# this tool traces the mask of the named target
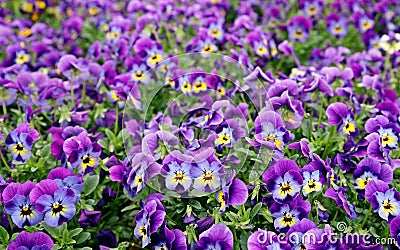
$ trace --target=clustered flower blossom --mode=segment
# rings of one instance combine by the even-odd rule
[[[71,1],[26,0],[0,3],[0,113],[0,244],[9,249],[72,249],[90,246],[94,248],[201,249],[275,249],[383,249],[383,245],[363,240],[357,243],[331,240],[341,221],[349,225],[345,234],[371,233],[393,238],[400,244],[400,196],[398,183],[400,124],[399,78],[400,52],[399,3],[393,0],[371,1],[274,0],[270,1],[187,0],[136,1],[105,0]]]
[[[7,183],[2,193],[2,199],[6,213],[11,216],[13,223],[21,229],[26,225],[32,226],[37,224],[43,220],[51,227],[59,226],[66,222],[70,221],[74,216],[76,212],[76,204],[80,199],[80,195],[82,191],[82,179],[76,176],[64,168],[56,168],[49,173],[49,179],[42,180],[38,183],[34,183],[30,181],[23,183],[14,183],[16,182]]]

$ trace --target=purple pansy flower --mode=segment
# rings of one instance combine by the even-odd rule
[[[287,29],[289,37],[290,40],[295,41],[302,43],[306,42],[309,36],[311,27],[312,27],[312,24],[308,18],[304,16],[296,16],[291,18],[289,24],[287,25]]]
[[[50,250],[53,248],[54,244],[50,236],[42,232],[34,232],[30,233],[25,231],[23,231],[11,242],[10,242],[7,249],[10,250],[23,250],[27,249],[38,250]]]
[[[164,57],[164,53],[162,45],[148,38],[141,38],[135,42],[134,49],[135,51],[149,67],[153,67],[162,61]]]
[[[306,196],[312,192],[318,192],[322,191],[322,184],[319,180],[320,177],[319,170],[316,170],[311,173],[306,171],[302,173],[303,177],[303,184],[302,191],[304,196]]]
[[[310,212],[311,208],[311,204],[308,202],[303,200],[301,196],[298,196],[292,201],[284,204],[274,203],[270,209],[272,217],[275,218],[274,223],[274,228],[280,232],[286,232],[299,221],[307,217]]]
[[[18,125],[18,127],[10,132],[6,138],[5,143],[11,151],[14,160],[19,161],[25,162],[29,159],[31,155],[31,151],[33,144],[33,142],[37,140],[39,136],[39,132],[34,129],[29,129],[29,123],[25,123]]]
[[[244,182],[241,180],[237,178],[232,178],[235,176],[235,172],[233,170],[232,172],[227,178],[227,179],[222,181],[222,190],[218,191],[215,196],[216,196],[217,201],[221,203],[221,207],[219,210],[220,213],[225,211],[225,209],[231,205],[241,205],[245,203],[248,197],[248,189]]]
[[[66,140],[63,146],[64,151],[69,157],[69,161],[73,169],[78,168],[79,173],[83,175],[93,172],[97,166],[99,162],[99,157],[101,153],[101,147],[96,143],[92,143],[85,130],[78,135],[73,137]]]
[[[326,113],[328,117],[328,122],[330,125],[337,126],[338,124],[338,131],[342,131],[345,135],[349,135],[353,136],[357,134],[358,130],[354,121],[354,117],[352,112],[349,109],[346,104],[340,102],[337,102],[330,104],[326,110]]]
[[[95,226],[97,225],[102,213],[101,211],[92,211],[84,209],[81,212],[81,214],[78,220],[79,223],[82,227]]]
[[[359,192],[359,197],[363,197],[364,191],[366,186],[370,181],[375,180],[382,180],[387,183],[391,182],[393,178],[393,172],[390,166],[386,164],[382,164],[377,160],[373,158],[365,158],[359,162],[353,174],[354,178],[354,185],[355,189]]]
[[[154,249],[158,249],[181,250],[185,250],[187,249],[186,238],[182,231],[178,229],[171,230],[166,227],[166,223],[164,222],[159,232],[151,235],[151,244],[153,248]]]
[[[320,15],[323,10],[324,4],[324,2],[320,0],[301,0],[300,3],[300,7],[305,14],[309,17],[311,18],[315,18]]]
[[[12,183],[7,186],[2,194],[4,203],[4,208],[6,213],[10,215],[13,222],[20,228],[22,228],[26,225],[32,226],[39,223],[42,219],[43,215],[37,210],[35,205],[30,201],[29,194],[36,185],[32,182],[28,181],[23,184],[17,183]]]
[[[327,29],[329,33],[333,36],[337,38],[340,38],[346,36],[348,29],[348,20],[343,17],[342,17],[335,13],[331,13],[326,17]]]
[[[286,90],[280,96],[276,96],[272,97],[269,101],[276,112],[277,111],[279,110],[283,119],[285,119],[285,127],[288,129],[295,129],[301,126],[301,123],[304,116],[304,110],[301,101],[297,100],[294,99],[289,96],[289,92],[290,91]]]
[[[365,33],[365,32],[374,28],[375,24],[374,20],[372,19],[367,15],[366,14],[359,11],[357,11],[351,17],[356,27],[361,33]]]
[[[229,250],[233,249],[233,235],[231,231],[227,226],[220,224],[216,225],[214,225],[210,228],[199,235],[199,240],[197,244],[197,249],[201,250],[212,249],[224,249]]]
[[[101,250],[110,250],[107,248],[102,248],[102,246],[108,247],[111,248],[116,248],[118,245],[115,234],[110,230],[101,230],[97,235],[100,247]]]
[[[161,160],[162,160],[167,156],[167,152],[173,147],[177,145],[178,145],[178,138],[170,132],[162,130],[158,130],[148,134],[143,138],[142,143],[142,151],[143,153],[153,157],[156,161]],[[157,129],[159,125],[160,124],[157,124]]]
[[[161,175],[165,176],[165,183],[166,187],[170,190],[174,190],[180,193],[184,192],[188,190],[192,184],[192,176],[190,172],[191,171],[193,158],[191,156],[185,155],[177,151],[173,151],[165,158],[163,162],[163,166],[161,170]]]
[[[76,204],[76,199],[75,194],[73,190],[68,188],[59,188],[56,182],[53,180],[46,179],[39,182],[36,186],[30,193],[30,200],[35,204],[38,211],[43,213],[45,222],[49,225],[54,227],[59,226],[65,222],[70,221],[76,213],[75,202]]]
[[[269,111],[264,109],[259,112],[259,116],[256,119],[254,123],[255,129],[255,137],[256,141],[252,143],[255,146],[260,145],[264,145],[271,149],[276,149],[280,152],[283,148],[291,139],[290,133],[286,129],[282,120],[281,116],[277,113],[273,111]]]
[[[142,153],[139,153],[134,156],[131,161],[132,168],[127,173],[127,177],[126,182],[124,185],[128,192],[132,197],[140,193],[140,192],[146,185],[147,181],[159,173],[161,167],[153,158]]]
[[[81,193],[83,188],[82,177],[79,175],[71,173],[68,169],[62,167],[58,167],[50,171],[47,178],[50,179],[54,180],[57,184],[59,188],[68,188],[72,189],[75,193],[77,200],[79,200],[80,196]]]
[[[251,32],[246,36],[246,41],[251,45],[252,49],[255,53],[257,55],[261,57],[266,58],[270,57],[270,53],[268,49],[268,40],[270,40],[270,34],[265,34],[261,31],[258,30]]]
[[[51,144],[51,151],[54,156],[57,160],[60,160],[65,157],[66,154],[69,156],[72,151],[68,151],[68,154],[64,151],[66,151],[63,147],[64,141],[72,137],[78,135],[82,132],[86,130],[85,129],[78,126],[73,127],[71,126],[67,126],[69,127],[62,128],[52,127],[49,129],[49,133],[51,133],[53,142]]]
[[[136,227],[135,225],[134,234],[136,238],[142,241],[142,247],[146,247],[150,243],[151,239],[151,234],[155,233],[158,229],[163,223],[166,213],[164,208],[160,200],[163,199],[162,195],[156,194],[152,194],[147,197],[146,202],[141,202],[141,207],[143,208],[139,212],[135,217]]]
[[[139,194],[146,185],[147,181],[153,177],[160,172],[160,166],[153,158],[142,153],[138,153],[133,156],[126,157],[125,160],[119,163],[115,156],[112,156],[109,160],[106,165],[111,166],[109,170],[111,180],[119,182],[123,184],[130,197],[133,197]]]
[[[293,161],[289,159],[282,159],[278,161],[265,172],[262,177],[263,181],[267,184],[268,189],[273,195],[274,200],[280,203],[288,201],[296,197],[300,192],[301,186],[303,183],[303,179],[299,171],[298,165]]]
[[[195,162],[190,170],[190,174],[194,179],[193,188],[200,191],[204,192],[208,192],[210,193],[215,191],[221,186],[221,182],[222,178],[225,174],[224,168],[221,163],[215,155],[213,149],[208,149],[210,150],[206,150],[195,156],[194,160]]]
[[[390,189],[388,184],[386,182],[379,180],[372,180],[366,185],[365,192],[365,196],[368,201],[372,204],[372,207],[376,213],[377,212],[382,219],[389,221],[395,217],[400,215],[400,193],[394,188]]]
[[[381,115],[379,115],[374,118],[369,118],[365,124],[365,129],[367,133],[371,133],[365,138],[369,141],[372,141],[378,134],[379,141],[379,145],[383,148],[387,150],[392,150],[398,147],[399,136],[400,130],[399,126],[395,123],[390,122],[388,118]]]

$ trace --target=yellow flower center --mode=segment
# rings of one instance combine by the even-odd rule
[[[357,189],[365,189],[366,185],[373,179],[369,178],[358,178],[357,180],[356,178]]]
[[[364,21],[362,25],[363,30],[367,30],[371,28],[372,26],[372,24],[368,21]]]
[[[391,147],[395,145],[396,141],[396,138],[394,136],[384,135],[382,137],[382,145],[383,147],[390,146],[391,146]]]
[[[266,48],[262,46],[259,46],[257,51],[259,51],[257,52],[261,55],[265,55],[267,52]]]
[[[135,178],[135,182],[134,182],[137,187],[138,185],[138,187],[142,185],[143,181],[143,177],[142,176],[138,176]]]
[[[207,89],[207,86],[205,82],[197,82],[196,84],[195,82],[193,89],[195,93],[198,93]]]
[[[23,3],[21,7],[21,10],[27,13],[29,13],[33,12],[33,9],[34,7],[32,3],[25,2],[27,3]]]
[[[35,1],[36,6],[40,9],[45,9],[46,7],[46,3],[47,2],[43,1],[38,0],[40,1]]]
[[[302,39],[303,37],[303,32],[300,28],[296,30],[294,34],[295,38]]]
[[[219,134],[217,140],[217,142],[219,145],[224,144],[228,144],[232,141],[231,140],[229,135],[225,135]]]
[[[345,133],[345,134],[349,135],[351,133],[355,132],[355,124],[351,122],[345,122],[343,129],[343,130]]]
[[[293,191],[293,187],[287,183],[283,183],[283,185],[282,183],[280,187],[279,194],[283,197],[284,197],[288,194],[292,193]]]
[[[21,54],[23,55],[19,55],[16,59],[16,63],[19,64],[23,64],[29,61],[29,56],[26,54]]]
[[[312,5],[311,7],[310,5],[309,12],[311,15],[315,15],[317,12],[317,8],[314,8],[316,7]]]
[[[147,231],[146,226],[141,226],[139,227],[139,231],[140,237],[141,235],[143,239],[147,237]]]
[[[334,29],[335,33],[342,33],[343,32],[343,28],[339,25],[337,24]]]
[[[182,90],[185,92],[189,92],[191,89],[191,85],[188,83],[186,82],[182,84]]]
[[[295,220],[294,219],[290,214],[286,214],[285,216],[280,219],[280,222],[283,227],[290,226],[288,227],[292,227],[295,223]]]
[[[66,210],[66,206],[63,205],[58,203],[56,203],[52,205],[52,209],[51,214],[53,216],[57,216],[59,213],[67,211]]]
[[[19,31],[19,35],[27,37],[31,35],[31,31],[30,28],[27,28]]]
[[[383,212],[386,213],[386,214],[395,212],[396,208],[396,206],[388,201],[385,201],[383,205]]]
[[[226,94],[226,92],[225,88],[221,87],[220,86],[217,90],[217,96],[220,98]]]
[[[150,60],[150,64],[154,65],[162,61],[163,58],[162,55],[158,54],[153,54],[152,56],[151,54]]]
[[[89,14],[93,16],[93,15],[97,15],[98,13],[98,9],[96,7],[92,7],[90,8],[89,9]]]
[[[88,167],[92,167],[94,166],[96,162],[94,158],[88,156],[84,156],[82,162],[82,168],[83,170],[87,168]]]

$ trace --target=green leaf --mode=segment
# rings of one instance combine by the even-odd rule
[[[40,154],[41,152],[41,159],[47,159],[50,155],[50,144],[47,145],[42,148]]]
[[[229,213],[226,213],[226,215],[229,219],[231,222],[237,222],[237,220],[233,214],[232,215],[230,211]]]
[[[72,238],[80,234],[83,230],[82,228],[78,228],[74,229],[69,232],[69,237]]]
[[[63,243],[64,241],[66,243],[69,239],[68,230],[64,230],[62,234]]]
[[[0,241],[4,244],[8,243],[9,239],[9,236],[5,228],[1,226],[0,227]]]
[[[52,249],[53,250],[63,249],[62,248],[60,245],[56,244],[55,244]]]
[[[105,129],[105,133],[108,138],[112,141],[115,141],[116,139],[116,137],[113,132],[109,129]]]
[[[273,221],[273,219],[270,212],[267,208],[263,208],[262,210],[261,208],[261,213],[263,216],[267,221],[267,222],[272,223]]]
[[[262,203],[257,203],[253,208],[251,211],[250,216],[250,218],[254,218],[257,214],[261,208],[262,207]]]
[[[83,184],[83,194],[86,196],[92,193],[96,188],[99,182],[99,175],[95,175],[89,176],[91,175],[87,175],[84,177]]]
[[[14,233],[11,238],[10,241],[12,241],[16,239],[16,237],[20,234],[18,233]]]
[[[90,233],[86,232],[83,232],[79,234],[75,239],[77,244],[80,244],[90,239],[91,236]]]
[[[127,211],[132,210],[138,207],[138,205],[134,204],[135,205],[130,205],[122,209],[121,212],[123,212]]]
[[[67,223],[63,223],[59,228],[60,232],[64,232],[67,228]]]
[[[97,141],[97,142],[102,148],[107,149],[108,149],[109,145],[109,141],[106,139],[104,138]]]
[[[45,223],[43,223],[43,226],[50,236],[51,236],[56,239],[58,239],[60,236],[60,227],[52,227],[48,225]]]
[[[193,199],[190,203],[192,207],[193,207],[200,210],[202,207],[201,203],[198,201],[194,200]]]

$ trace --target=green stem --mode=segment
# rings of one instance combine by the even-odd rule
[[[318,220],[319,222],[318,208],[318,206],[315,206],[316,213],[317,222]],[[315,205],[315,203],[313,204]]]
[[[3,98],[2,102],[3,114],[6,115],[7,113],[7,109],[5,104],[5,100]]]
[[[51,123],[55,122],[53,121],[52,121],[46,113],[42,111],[43,112],[41,112],[44,117]]]
[[[7,214],[7,216],[9,223],[11,232],[11,236],[13,233],[13,224],[11,218],[11,216]]]
[[[118,104],[116,104],[116,118],[115,122],[114,131],[115,136],[117,136],[118,129],[119,117],[119,111]]]
[[[370,214],[371,214],[372,210],[372,206],[371,204],[367,214],[366,215],[361,225],[361,228],[363,228],[368,219]]]
[[[335,221],[339,211],[339,207],[336,211],[336,212],[333,219],[332,220],[333,223]]]
[[[11,170],[9,166],[4,157],[4,154],[3,156],[1,149],[0,152],[0,156],[2,160],[2,161],[8,170],[8,171],[12,171]]]

